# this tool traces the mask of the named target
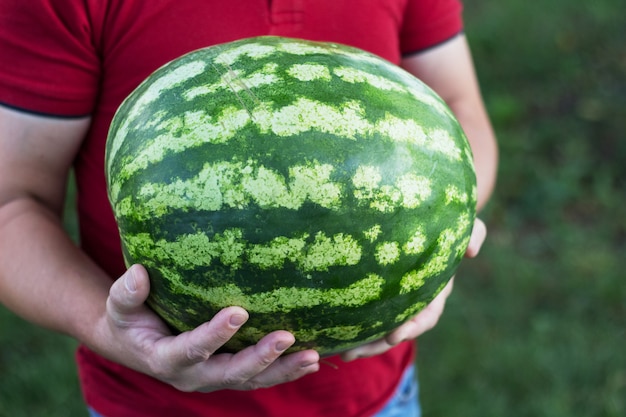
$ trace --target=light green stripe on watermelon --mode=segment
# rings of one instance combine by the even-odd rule
[[[261,133],[266,134],[270,132],[282,137],[295,136],[304,132],[314,131],[354,139],[358,136],[366,135],[371,130],[371,125],[365,116],[365,109],[362,103],[353,100],[346,102],[340,106],[331,105],[304,97],[299,97],[291,104],[270,112],[267,106],[262,106],[252,111],[254,121]]]
[[[155,241],[146,233],[124,236],[124,242],[132,257],[144,257],[150,255],[152,264],[169,264],[174,258],[180,267],[188,269],[209,265],[218,259],[222,264],[237,270],[246,262],[261,269],[282,268],[287,261],[297,265],[303,272],[326,271],[331,267],[356,265],[361,261],[362,247],[354,237],[341,233],[329,236],[322,232],[317,232],[312,241],[307,233],[294,237],[278,236],[267,242],[254,244],[246,241],[241,229],[233,228],[210,236],[201,231],[179,236],[175,242],[162,239]],[[439,238],[439,250],[424,267],[417,272],[413,271],[405,276],[401,282],[404,291],[409,292],[423,284],[423,280],[444,270],[453,252],[452,246],[460,229],[455,231],[446,229]],[[381,242],[376,246],[375,257],[378,263],[384,266],[398,261],[401,255],[401,247],[406,255],[418,255],[424,251],[425,236],[420,228],[403,244],[399,242]],[[460,219],[459,228],[464,226],[464,219]],[[363,233],[372,234],[372,228]]]
[[[124,123],[113,137],[108,139],[107,152],[110,157],[106,160],[110,162],[115,161],[115,155],[119,150],[127,135],[133,121],[145,108],[156,100],[166,91],[172,89],[193,78],[205,71],[207,64],[201,61],[193,61],[179,67],[165,75],[157,81],[151,84],[144,92],[141,99],[135,102]],[[107,171],[111,171],[110,163],[107,163]]]
[[[380,224],[376,224],[363,232],[364,235],[369,242],[372,243],[377,240],[380,235],[382,232],[382,228]]]
[[[364,327],[360,325],[354,325],[350,326],[337,326],[321,329],[304,329],[295,333],[296,338],[301,341],[313,341],[319,338],[320,336],[329,337],[336,340],[340,340],[349,341],[355,339],[363,331]]]
[[[166,214],[174,210],[194,210],[217,211],[223,208],[244,208],[253,203],[266,208],[276,208],[281,207],[296,210],[308,201],[329,209],[337,208],[341,202],[342,186],[329,180],[334,167],[328,164],[311,163],[307,165],[293,166],[289,168],[289,182],[281,174],[262,165],[255,161],[237,162],[228,162],[224,161],[211,164],[205,164],[203,169],[194,177],[187,180],[177,180],[168,184],[146,183],[142,185],[138,196],[131,196],[122,199],[117,206],[118,214],[139,219],[145,219]],[[141,207],[137,207],[132,200],[138,197],[143,201]]]
[[[379,70],[380,59],[372,55],[352,52],[340,47],[320,47],[310,44],[300,42],[269,45],[265,43],[252,43],[252,42],[229,50],[219,54],[215,57],[214,61],[228,69],[243,58],[258,60],[273,57],[278,60],[281,54],[286,53],[293,55],[336,55],[350,58],[355,64],[355,68],[372,65]],[[405,82],[401,83],[393,83],[401,87],[394,87],[389,89],[410,93],[420,101],[427,103],[434,109],[447,115],[451,115],[449,108],[439,99],[432,94],[427,87],[417,83],[402,70],[389,66],[386,70],[391,72]],[[380,81],[379,85],[384,85],[388,87],[391,85],[376,74],[372,74],[361,70],[353,72],[346,68],[345,76],[347,82],[373,82]],[[302,79],[302,81],[309,81],[312,79]],[[410,86],[403,89],[402,85]]]
[[[417,255],[421,253],[425,250],[425,246],[427,241],[427,237],[424,232],[422,227],[418,227],[418,228],[413,234],[410,238],[408,242],[403,246],[403,250],[410,255]]]
[[[240,306],[252,313],[287,313],[295,309],[308,308],[323,305],[330,307],[344,306],[351,307],[361,306],[379,298],[385,281],[382,277],[375,274],[371,274],[345,288],[335,288],[327,289],[311,288],[281,287],[270,291],[247,294],[235,284],[211,287],[200,286],[192,283],[180,283],[178,273],[169,274],[167,270],[161,269],[163,276],[169,279],[175,293],[188,295],[201,300],[216,308],[220,308],[228,306]]]
[[[250,121],[250,117],[247,111],[233,106],[224,108],[216,118],[203,111],[192,111],[186,112],[180,117],[167,119],[159,124],[158,130],[167,132],[154,137],[133,159],[128,161],[124,168],[120,171],[118,180],[128,179],[134,174],[160,161],[168,154],[177,153],[212,143],[224,143],[237,135]],[[184,132],[174,138],[171,132],[184,128]],[[112,193],[114,197],[117,193]]]
[[[396,316],[395,321],[399,323],[404,323],[409,319],[413,317],[426,307],[431,300],[429,299],[426,301],[421,301],[414,304],[410,306],[405,310]],[[444,280],[434,292],[433,290],[433,294],[439,294],[445,287],[448,284],[449,280]]]
[[[375,88],[385,91],[393,91],[402,93],[406,93],[408,91],[406,87],[396,82],[392,81],[387,78],[364,71],[360,69],[349,67],[337,67],[332,72],[345,82],[352,83],[364,83],[370,85]]]
[[[307,166],[290,166],[288,181],[277,172],[260,165],[256,161],[238,162],[225,162],[206,164],[196,177],[186,180],[176,180],[168,184],[146,183],[142,185],[138,196],[143,202],[139,208],[133,202],[137,196],[124,197],[115,207],[119,215],[131,217],[139,220],[166,214],[178,209],[193,210],[217,211],[224,208],[246,208],[252,203],[265,208],[285,208],[297,210],[306,202],[311,202],[328,209],[335,209],[348,201],[342,201],[342,184],[329,180],[334,168],[328,164],[311,163]],[[391,212],[398,207],[412,209],[417,207],[429,198],[432,192],[430,179],[410,173],[400,176],[394,185],[383,185],[378,167],[360,166],[351,181],[355,187],[354,198],[381,212]]]
[[[321,336],[343,341],[349,341],[355,339],[364,330],[364,326],[354,325],[349,326],[337,326],[320,329],[303,329],[294,332],[294,335],[299,342],[308,342],[317,340]],[[262,330],[254,327],[246,326],[240,330],[242,338],[253,340],[257,340],[266,335]]]
[[[192,268],[210,264],[217,260],[234,269],[239,269],[244,260],[263,269],[282,266],[286,260],[293,262],[304,272],[325,271],[330,267],[355,265],[360,261],[362,250],[357,240],[349,235],[341,233],[329,236],[319,231],[310,242],[308,234],[297,237],[278,237],[265,244],[253,244],[246,241],[241,230],[234,228],[210,236],[200,231],[179,236],[176,241],[171,242],[164,239],[153,241],[151,235],[144,233],[123,236],[124,242],[132,257],[142,257],[150,254],[153,263],[169,264],[173,260],[183,268]]]
[[[202,146],[211,143],[226,143],[251,122],[264,134],[271,132],[278,136],[293,137],[305,132],[327,133],[346,138],[367,137],[377,134],[394,141],[412,144],[440,153],[453,160],[460,160],[461,152],[450,133],[441,129],[427,130],[412,120],[403,120],[389,114],[383,119],[374,124],[366,118],[364,105],[355,101],[349,101],[340,106],[334,106],[304,98],[298,98],[291,104],[270,112],[271,104],[262,104],[248,111],[227,106],[216,119],[201,111],[185,113],[183,118],[172,118],[160,126],[165,132],[158,136],[145,148],[136,154],[135,158],[127,163],[119,173],[119,179],[126,179],[149,165],[159,163],[168,153],[176,153]],[[175,126],[192,126],[187,131],[174,135],[171,131],[178,132]]]
[[[306,81],[321,80],[328,81],[332,80],[331,75],[329,68],[320,64],[294,64],[287,70],[287,74],[301,81]]]
[[[450,260],[462,256],[469,241],[469,236],[467,232],[470,225],[469,217],[467,213],[463,213],[457,220],[456,229],[444,229],[437,239],[437,251],[425,264],[420,266],[420,269],[410,272],[403,276],[400,282],[401,288],[401,293],[407,293],[421,288],[425,283],[427,279],[443,272],[449,267]]]
[[[254,59],[259,59],[268,57],[275,54],[277,52],[277,48],[272,45],[257,43],[249,43],[247,44],[243,44],[235,48],[230,48],[224,52],[218,53],[214,60],[217,63],[224,66],[229,67],[233,65],[241,58],[245,56]]]
[[[377,261],[380,265],[388,265],[396,262],[400,259],[401,253],[399,245],[397,242],[384,242],[377,245],[375,253],[375,257]]]
[[[280,80],[276,73],[278,66],[276,63],[268,63],[260,70],[249,74],[245,74],[240,70],[228,70],[222,75],[219,81],[213,84],[197,86],[184,92],[183,97],[189,101],[201,96],[218,93],[221,90],[227,90],[236,93],[251,93],[252,89],[267,85],[275,84]]]
[[[372,208],[382,212],[392,212],[398,207],[402,207],[410,209],[418,207],[423,202],[429,198],[432,192],[430,179],[413,173],[408,173],[401,176],[396,180],[395,186],[381,184],[383,177],[380,167],[367,165],[363,165],[358,167],[355,174],[352,179],[352,183],[355,187],[354,196],[357,200],[367,203]]]
[[[445,203],[450,204],[454,203],[467,204],[470,198],[468,193],[461,191],[459,187],[452,185],[448,185],[445,190]]]
[[[376,63],[376,60],[360,54],[354,54],[339,48],[331,49],[304,42],[291,42],[270,44],[263,42],[250,42],[227,50],[217,54],[214,60],[218,63],[229,67],[235,65],[240,59],[247,58],[258,60],[268,58],[284,53],[303,56],[310,55],[331,55],[335,54],[348,56],[352,55],[353,59],[365,62]]]
[[[299,343],[303,343],[314,342],[320,338],[328,338],[337,341],[334,345],[337,350],[340,351],[353,346],[354,342],[364,330],[369,330],[380,327],[384,324],[379,321],[374,323],[367,328],[362,325],[353,325],[335,326],[324,328],[299,329],[292,332]],[[239,339],[250,341],[259,340],[268,333],[259,328],[247,325],[238,331]],[[230,339],[229,346],[234,349],[239,350],[248,346],[241,343],[237,340]],[[382,331],[369,337],[364,341],[370,341],[378,339],[384,336],[386,332]]]
[[[422,147],[427,150],[445,155],[449,159],[457,161],[461,160],[461,151],[458,147],[453,136],[446,130],[438,128],[432,129],[428,129],[420,125],[414,120],[404,120],[388,114],[386,118],[378,122],[376,126],[375,132],[385,136],[397,142],[403,142],[413,144]]]
[[[402,312],[395,317],[395,321],[399,323],[403,323],[414,316],[426,307],[429,304],[426,302],[417,302],[412,305]]]

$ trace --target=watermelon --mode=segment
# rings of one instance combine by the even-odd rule
[[[255,37],[193,51],[159,68],[129,95],[115,114],[107,140],[105,161],[108,195],[119,229],[126,264],[142,263],[150,274],[151,290],[147,303],[176,332],[185,332],[208,320],[224,306],[242,306],[251,318],[223,348],[235,352],[256,342],[274,329],[290,330],[297,339],[291,350],[314,349],[327,356],[380,338],[422,310],[453,276],[466,250],[475,216],[476,180],[470,147],[461,127],[441,98],[406,71],[370,53],[343,45],[278,37]]]

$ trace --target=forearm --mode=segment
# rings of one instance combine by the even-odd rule
[[[477,210],[479,211],[485,206],[494,190],[496,182],[498,159],[498,152],[496,138],[486,111],[481,102],[461,101],[457,102],[450,102],[449,104],[466,134],[473,150],[474,162],[477,179]]]
[[[478,210],[482,209],[492,193],[495,185],[498,160],[497,142],[485,108],[475,72],[469,47],[464,36],[461,35],[425,52],[405,58],[402,62],[402,66],[408,71],[427,84],[445,100],[459,121],[467,136],[473,152],[477,177],[478,195]]]
[[[24,197],[15,199],[0,206],[0,302],[24,318],[41,326],[70,335],[89,344],[96,343],[93,332],[95,325],[105,315],[105,302],[111,282],[109,278],[75,245],[64,231],[58,217],[34,199]]]

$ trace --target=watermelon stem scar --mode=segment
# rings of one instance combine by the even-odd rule
[[[239,96],[239,92],[237,90],[233,85],[233,82],[236,82],[243,90],[247,92],[250,97],[258,104],[260,102],[249,87],[246,84],[228,64],[222,64],[226,68],[226,72],[223,77],[224,79],[242,107],[247,111],[251,118],[253,118],[253,114],[251,110],[245,103],[243,99]],[[212,66],[218,71],[219,71],[215,64]]]

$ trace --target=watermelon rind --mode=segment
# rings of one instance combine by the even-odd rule
[[[344,45],[268,36],[247,39],[200,49],[169,62],[146,79],[121,105],[112,121],[106,146],[105,165],[108,195],[119,229],[126,265],[140,263],[148,270],[152,287],[147,303],[176,332],[188,331],[211,319],[222,308],[234,305],[246,308],[251,318],[223,349],[237,352],[274,330],[289,330],[297,337],[291,351],[312,348],[328,356],[384,336],[422,310],[445,286],[457,269],[466,250],[476,213],[476,180],[471,149],[462,128],[444,101],[422,82],[395,65],[369,53]]]

